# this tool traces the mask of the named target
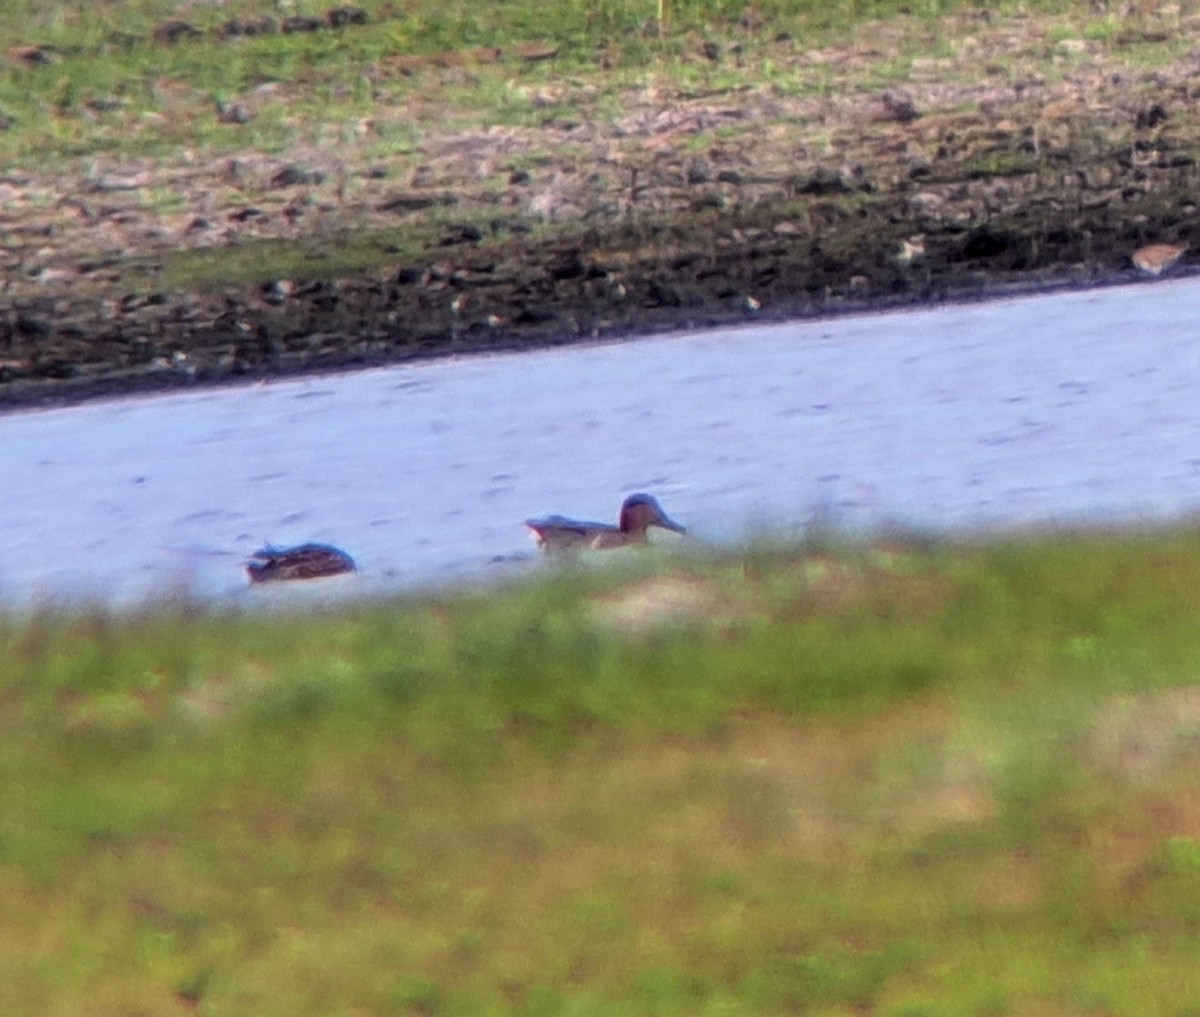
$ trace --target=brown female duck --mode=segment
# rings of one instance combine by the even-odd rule
[[[251,584],[274,581],[309,579],[356,571],[356,564],[350,555],[338,548],[321,543],[307,543],[293,547],[281,548],[267,546],[255,552],[245,566]]]
[[[533,532],[539,548],[546,551],[561,551],[614,548],[647,543],[647,528],[656,526],[682,534],[686,533],[686,529],[667,515],[656,499],[649,495],[639,493],[628,496],[622,505],[617,525],[568,519],[557,515],[525,521],[525,525]]]

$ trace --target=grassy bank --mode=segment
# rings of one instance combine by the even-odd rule
[[[15,0],[0,10],[7,45],[0,57],[0,404],[13,405],[569,341],[924,303],[1057,286],[1090,286],[1132,277],[1131,252],[1152,241],[1191,246],[1177,273],[1192,269],[1200,133],[1192,115],[1200,12],[1187,5],[866,0],[836,5],[779,0],[671,0],[667,23],[657,24],[658,0],[327,2],[176,4],[161,0],[44,4]]]
[[[1120,537],[1072,536],[967,546],[811,547],[680,564],[659,575],[560,575],[491,594],[377,605],[306,617],[208,616],[183,610],[128,619],[46,616],[0,626],[0,890],[0,1011],[7,1013],[398,1014],[1186,1014],[1200,1009],[1200,840],[1195,793],[1200,725],[1200,534],[1190,531]]]
[[[798,81],[793,65],[779,60],[778,42],[794,40],[806,49],[871,40],[878,20],[908,29],[886,37],[891,54],[860,75],[861,88],[903,84],[913,60],[943,57],[960,44],[965,28],[947,20],[978,8],[968,0],[865,0],[835,4],[771,0],[670,0],[668,22],[659,30],[657,0],[510,0],[504,3],[368,0],[352,6],[309,0],[269,7],[251,0],[181,7],[172,0],[127,0],[98,6],[85,0],[11,0],[0,13],[0,29],[9,49],[0,64],[0,157],[38,170],[38,159],[94,155],[172,157],[187,149],[195,156],[257,148],[275,152],[314,145],[361,148],[354,125],[373,118],[374,151],[357,151],[356,158],[389,157],[415,149],[426,135],[484,125],[533,125],[578,111],[580,86],[609,95],[613,115],[625,88],[659,78],[665,86],[722,94],[775,82],[787,94],[843,86],[816,75]],[[1048,2],[989,4],[990,16],[1033,10],[1058,26],[1056,33],[1103,40],[1143,24],[1178,27],[1178,13],[1099,11],[1092,3]],[[1162,60],[1181,48],[1160,32],[1153,40]],[[216,115],[233,102],[247,107],[247,117]]]

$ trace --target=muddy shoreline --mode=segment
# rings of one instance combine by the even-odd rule
[[[987,68],[964,83],[950,60],[914,75],[904,90],[782,94],[775,87],[703,93],[644,88],[626,96],[622,117],[600,116],[590,92],[567,85],[542,124],[429,133],[419,150],[390,159],[301,147],[273,155],[250,152],[152,162],[94,162],[49,174],[13,171],[0,178],[6,261],[0,304],[0,407],[46,405],[104,396],[392,363],[417,358],[519,349],[715,325],[923,305],[1063,287],[1085,287],[1135,279],[1128,255],[1146,242],[1190,243],[1195,229],[1200,133],[1188,115],[1200,70],[1190,58],[1154,72],[1130,72],[1119,51],[1043,41],[1056,75]],[[778,57],[794,59],[798,72],[851,75],[887,50],[879,46],[807,54],[781,39]],[[1041,31],[1031,22],[1003,26],[1036,51]],[[337,251],[366,245],[351,271],[337,263]]]
[[[554,315],[541,322],[500,330],[489,327],[486,335],[461,337],[450,331],[432,334],[423,341],[372,334],[325,332],[319,337],[323,350],[291,349],[261,348],[239,360],[246,348],[244,336],[215,328],[209,335],[193,333],[199,347],[217,345],[234,352],[209,358],[194,348],[190,354],[158,357],[148,364],[131,364],[125,352],[128,340],[110,336],[111,359],[76,363],[48,343],[51,358],[27,374],[0,370],[0,411],[70,405],[96,399],[189,390],[206,385],[248,384],[297,376],[324,375],[438,358],[544,349],[581,342],[628,341],[659,334],[751,323],[770,323],[982,301],[1007,297],[1130,283],[1132,272],[1116,272],[1103,276],[1055,278],[1051,273],[1031,279],[983,281],[971,289],[893,295],[887,298],[841,299],[815,307],[802,302],[739,312],[718,307],[684,312],[674,307],[659,313],[626,313],[624,328],[605,318],[588,331],[580,329],[578,317]],[[317,340],[301,328],[289,342],[303,347]]]

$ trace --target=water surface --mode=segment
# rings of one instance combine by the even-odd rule
[[[702,540],[728,541],[762,529],[796,534],[816,516],[857,528],[897,523],[936,528],[1160,520],[1200,509],[1200,351],[1190,309],[1200,296],[1200,280],[1177,280],[919,311],[713,331],[543,352],[452,359],[339,375],[12,413],[2,417],[6,496],[0,500],[0,595],[10,603],[85,597],[123,605],[181,585],[202,596],[254,602],[241,570],[245,556],[263,543],[331,542],[351,550],[362,567],[352,590],[405,589],[533,566],[524,518],[553,512],[611,519],[625,493],[649,490]]]

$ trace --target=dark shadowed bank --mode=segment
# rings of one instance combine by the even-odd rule
[[[1133,277],[1128,254],[1147,241],[1187,244],[1195,228],[1197,126],[1188,115],[1195,60],[1162,52],[1163,33],[1141,27],[1090,42],[1028,17],[970,14],[945,31],[958,41],[943,58],[909,57],[897,83],[880,87],[875,69],[900,45],[888,26],[840,49],[809,50],[786,33],[756,38],[755,60],[770,60],[775,76],[761,86],[721,83],[747,59],[741,44],[686,43],[679,60],[707,68],[695,84],[683,73],[604,91],[591,79],[547,77],[540,115],[519,125],[423,126],[421,144],[390,152],[378,121],[359,126],[378,143],[118,161],[101,158],[63,168],[12,171],[1,184],[9,272],[0,304],[0,406],[69,401],[100,395],[375,365],[438,355],[527,348],[666,330],[962,300],[1051,287],[1095,285]],[[543,50],[467,52],[394,72],[433,83],[554,62],[554,47]],[[1156,69],[1137,69],[1152,50]]]

